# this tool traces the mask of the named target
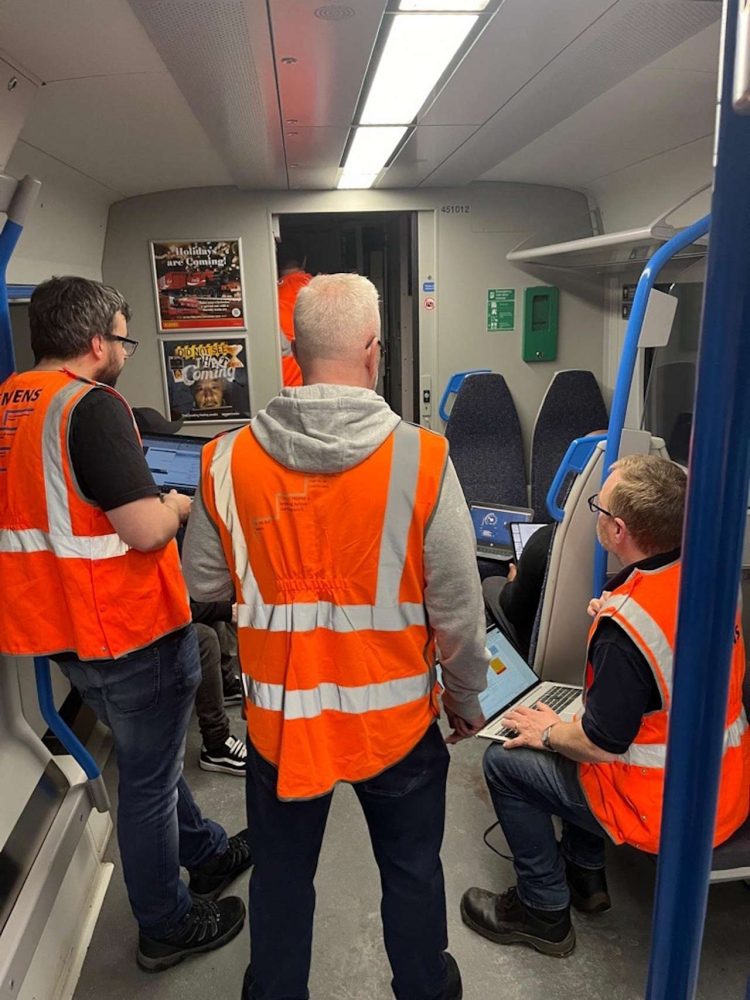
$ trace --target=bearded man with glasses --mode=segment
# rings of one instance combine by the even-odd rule
[[[173,491],[163,498],[147,466],[130,407],[113,385],[138,343],[128,337],[129,306],[116,289],[79,277],[50,278],[34,290],[29,309],[31,344],[37,365],[30,371],[11,375],[0,388],[0,653],[16,656],[50,656],[112,733],[119,772],[118,839],[129,901],[139,926],[137,964],[149,971],[164,970],[190,954],[219,948],[243,928],[244,903],[235,896],[213,901],[251,863],[245,832],[229,839],[222,827],[202,816],[182,775],[185,734],[201,673],[198,648],[174,536],[189,515],[191,499]],[[180,879],[180,864],[189,870],[191,891]]]

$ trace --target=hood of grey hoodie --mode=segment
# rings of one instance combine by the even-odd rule
[[[362,388],[325,384],[286,388],[252,419],[251,425],[257,440],[267,453],[286,467],[305,472],[339,473],[353,467],[365,460],[393,431],[401,419],[375,391]]]

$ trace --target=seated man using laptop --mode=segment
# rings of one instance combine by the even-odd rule
[[[480,934],[500,944],[525,943],[546,954],[567,956],[575,949],[575,934],[570,918],[570,903],[583,912],[600,912],[610,907],[604,868],[605,837],[654,853],[658,853],[680,571],[680,546],[686,487],[685,473],[670,461],[654,456],[631,456],[617,461],[599,494],[589,499],[600,543],[626,567],[609,582],[609,592],[588,607],[596,616],[591,628],[584,679],[584,712],[567,723],[545,704],[507,710],[502,721],[516,733],[503,743],[493,742],[485,754],[484,771],[498,819],[513,854],[517,885],[500,894],[477,888],[466,890],[460,903],[463,922]],[[746,820],[750,795],[750,733],[742,706],[745,653],[739,621],[735,633],[715,838],[715,845],[724,841]],[[558,844],[552,822],[554,814],[563,820],[562,842]]]

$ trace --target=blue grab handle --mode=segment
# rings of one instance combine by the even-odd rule
[[[54,705],[48,657],[34,657],[34,661],[38,699],[44,720],[66,749],[76,760],[87,776],[92,802],[99,812],[110,812],[109,798],[100,772],[95,761],[59,715]]]
[[[10,318],[8,294],[6,279],[7,266],[23,230],[22,225],[7,218],[0,234],[0,382],[4,381],[15,369],[15,365]]]
[[[710,225],[710,215],[706,215],[677,234],[656,250],[646,265],[638,282],[626,331],[611,408],[606,447],[602,473],[602,484],[608,476],[610,467],[618,457],[639,342],[649,297],[659,273],[674,255],[708,232]],[[606,576],[606,554],[597,539],[595,544],[593,596],[598,597],[604,588]]]
[[[439,406],[439,414],[442,420],[447,423],[449,419],[449,414],[446,408],[450,396],[457,393],[464,379],[468,376],[475,374],[491,373],[490,369],[482,368],[484,369],[475,369],[454,373],[449,379],[441,398]]]
[[[546,502],[548,512],[555,521],[562,522],[564,515],[564,510],[557,504],[557,499],[567,474],[582,472],[599,442],[606,440],[606,434],[594,436],[590,436],[574,439],[569,446],[547,493]]]

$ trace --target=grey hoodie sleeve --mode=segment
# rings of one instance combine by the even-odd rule
[[[225,558],[218,529],[206,511],[199,490],[193,502],[182,549],[182,565],[189,592],[194,601],[204,603],[219,601],[234,600],[234,583]]]
[[[433,518],[426,533],[424,550],[426,585],[425,602],[430,622],[434,630],[439,650],[445,691],[443,700],[446,707],[468,721],[481,716],[478,695],[486,686],[486,676],[489,659],[485,643],[486,632],[484,606],[476,559],[476,540],[466,502],[452,462],[448,459],[441,491]]]

